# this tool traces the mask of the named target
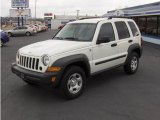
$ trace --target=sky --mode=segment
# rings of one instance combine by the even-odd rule
[[[127,7],[129,7],[146,4],[154,2],[158,2],[160,0],[37,0],[37,17],[42,18],[43,18],[44,13],[52,13],[56,15],[76,15],[76,10],[80,10],[80,15],[99,15],[99,16],[104,14],[108,11],[110,10],[119,9]],[[11,9],[11,0],[0,0],[0,16],[4,16],[3,17],[9,16],[9,9]],[[31,9],[32,17],[34,17],[35,10],[34,8],[35,4],[35,0],[29,0],[29,8]]]

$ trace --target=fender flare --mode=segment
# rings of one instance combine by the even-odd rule
[[[58,74],[57,79],[58,77],[58,80],[56,84],[59,85],[59,84],[64,73],[66,68],[70,65],[78,62],[82,62],[85,63],[85,68],[86,68],[84,72],[87,73],[87,76],[90,76],[91,72],[90,71],[90,67],[89,60],[86,55],[82,54],[75,54],[77,55],[72,55],[61,58],[55,61],[52,65],[53,66],[57,66],[62,68],[62,69]]]
[[[131,44],[133,45],[129,46],[128,51],[128,55],[132,53],[132,51],[137,50],[135,49],[139,49],[139,54],[138,52],[140,58],[142,54],[142,48],[138,43],[134,43],[136,44]]]

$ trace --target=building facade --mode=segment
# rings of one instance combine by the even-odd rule
[[[108,11],[105,15],[104,13],[103,17],[107,17],[116,16],[125,17],[134,19],[137,24],[138,25],[141,32],[143,34],[158,36],[160,36],[160,2],[156,2],[154,3],[148,4],[132,7],[116,10]]]

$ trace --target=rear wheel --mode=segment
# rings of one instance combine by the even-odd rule
[[[86,82],[86,77],[84,71],[82,70],[83,69],[77,66],[72,66],[68,68],[64,74],[64,75],[62,79],[61,85],[60,87],[63,94],[67,99],[73,99],[80,96],[82,93],[84,88],[85,80]]]
[[[128,57],[124,66],[124,69],[127,74],[133,74],[137,71],[139,64],[139,57],[137,53],[136,52],[132,52],[134,53],[131,53]]]
[[[30,36],[32,34],[30,32],[26,32],[26,36]]]

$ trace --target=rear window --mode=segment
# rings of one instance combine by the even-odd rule
[[[120,40],[123,39],[131,37],[130,36],[129,31],[125,22],[120,22],[122,21],[118,22],[115,22],[116,27],[117,29],[118,35]]]
[[[131,29],[133,36],[138,36],[139,34],[138,30],[134,23],[130,21],[128,23]]]

